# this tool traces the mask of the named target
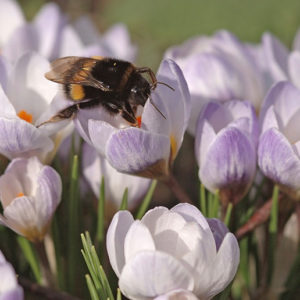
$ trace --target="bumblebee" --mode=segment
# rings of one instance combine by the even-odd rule
[[[115,114],[119,114],[133,126],[138,126],[136,115],[138,105],[144,106],[148,98],[156,110],[165,118],[165,117],[155,105],[151,99],[151,91],[155,89],[158,84],[162,84],[174,90],[172,87],[162,82],[158,82],[154,73],[150,68],[146,67],[136,68],[132,63],[114,58],[102,57],[92,57],[94,58],[70,56],[57,59],[51,63],[51,70],[44,75],[47,79],[63,85],[63,87],[66,97],[74,102],[74,104],[60,111],[46,122],[41,123],[38,127],[47,123],[73,118],[80,109],[85,109],[92,108],[99,105],[105,108],[108,113]],[[142,74],[148,74],[151,81],[146,80]]]

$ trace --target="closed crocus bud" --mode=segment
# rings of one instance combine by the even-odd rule
[[[190,98],[188,89],[185,80],[181,71],[177,64],[170,60],[164,60],[161,64],[157,76],[157,80],[170,86],[159,84],[155,90],[151,93],[152,102],[155,103],[156,109],[148,100],[145,105],[141,115],[136,117],[140,122],[140,127],[132,127],[118,115],[114,116],[110,115],[100,107],[93,110],[81,110],[75,120],[76,128],[85,141],[97,149],[100,154],[106,157],[111,166],[120,172],[152,178],[163,178],[169,175],[170,166],[173,162],[178,152],[181,145],[190,114]]]
[[[262,130],[258,149],[258,160],[259,166],[264,175],[268,177],[281,186],[281,188],[294,198],[299,199],[300,195],[300,135],[299,128],[300,106],[300,91],[292,84],[288,82],[279,82],[270,90],[265,100],[261,116],[261,126]]]
[[[8,263],[0,250],[0,299],[3,300],[23,300],[24,296],[23,289],[19,286],[17,281],[15,272],[12,266],[9,262]]]
[[[128,208],[131,209],[135,208],[146,193],[150,185],[151,181],[150,179],[129,175],[121,173],[116,170],[109,164],[105,158],[98,154],[94,148],[85,143],[82,149],[82,159],[83,173],[84,177],[92,189],[94,194],[99,198],[100,186],[103,177],[104,177],[105,187],[105,196],[107,205],[115,212],[120,206],[125,189],[128,188]]]
[[[170,295],[188,295],[188,299],[194,299],[198,297],[203,300],[210,299],[224,289],[234,278],[239,262],[239,247],[235,236],[223,228],[216,221],[208,222],[197,208],[189,204],[180,204],[169,210],[164,207],[157,207],[147,212],[143,219],[135,221],[129,211],[120,211],[116,213],[109,227],[107,234],[107,249],[111,265],[119,279],[119,286],[123,294],[130,299],[148,299],[160,296],[164,299],[170,299]]]
[[[196,157],[199,167],[199,176],[201,181],[207,189],[213,192],[219,192],[222,201],[225,206],[230,202],[236,203],[246,194],[254,178],[256,167],[256,152],[259,128],[254,108],[250,103],[238,101],[228,101],[223,104],[211,102],[206,105],[199,117],[196,132],[195,149]]]
[[[0,178],[0,199],[3,209],[3,215],[0,215],[0,220],[2,224],[10,228],[19,234],[25,236],[29,241],[36,242],[42,241],[50,225],[52,217],[61,199],[62,186],[60,177],[56,171],[49,166],[43,166],[36,157],[26,159],[14,159],[8,166],[5,172]]]
[[[269,84],[265,75],[265,68],[262,68],[260,62],[261,52],[260,45],[256,48],[243,44],[238,38],[228,31],[222,30],[211,37],[201,36],[191,39],[179,46],[172,47],[166,52],[165,56],[176,61],[182,69],[183,73],[185,77],[191,94],[192,110],[188,128],[189,133],[195,135],[196,125],[197,119],[202,109],[208,102],[213,101],[222,103],[234,99],[245,99],[251,102],[258,113]]]

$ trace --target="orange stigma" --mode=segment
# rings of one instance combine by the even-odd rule
[[[32,115],[28,113],[24,110],[21,110],[18,114],[19,118],[20,118],[27,122],[32,123],[33,119]]]
[[[17,194],[17,197],[23,197],[24,195],[25,194],[21,192]]]
[[[141,126],[142,118],[143,117],[140,116],[136,117],[136,118],[138,125],[139,129]]]

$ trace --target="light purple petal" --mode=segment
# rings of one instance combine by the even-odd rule
[[[265,33],[262,38],[263,45],[265,53],[265,57],[267,61],[271,74],[276,81],[287,80],[288,72],[288,68],[287,64],[288,58],[288,50],[276,37],[269,33]]]
[[[119,278],[125,263],[124,244],[125,238],[128,231],[130,227],[134,220],[131,214],[127,211],[118,211],[114,216],[111,222],[107,232],[106,241],[106,245],[109,258],[111,264],[114,271]]]
[[[157,297],[153,300],[172,300],[176,299],[187,300],[198,300],[198,299],[192,292],[181,289],[177,290],[175,290],[163,295]]]
[[[228,229],[223,222],[218,219],[214,218],[208,218],[206,219],[213,234],[216,246],[217,252],[225,236],[229,231]]]
[[[16,112],[13,106],[7,97],[3,90],[2,86],[0,86],[0,116],[3,117],[14,117],[16,116]]]
[[[66,17],[62,15],[59,8],[57,4],[53,3],[46,3],[41,9],[34,19],[34,25],[37,30],[37,32],[39,39],[39,53],[45,57],[51,59],[58,58],[59,44],[61,40],[61,34],[63,26],[66,22]]]
[[[90,17],[86,15],[80,17],[74,22],[73,26],[83,43],[86,45],[92,44],[100,41],[100,37],[99,33],[97,29],[93,23]]]
[[[35,27],[31,24],[26,24],[16,29],[16,30],[2,49],[2,53],[9,61],[14,62],[18,60],[21,56],[28,52],[38,51],[38,47],[39,43],[37,31]]]
[[[8,78],[12,67],[10,63],[2,56],[0,56],[0,83],[4,91],[6,91],[7,87]]]
[[[294,151],[291,145],[281,132],[273,128],[271,128],[262,135],[260,139],[258,151],[258,163],[260,168],[265,175],[270,178],[277,183],[290,188],[297,191],[300,187],[300,163],[299,158]]]
[[[0,3],[0,26],[1,30],[0,37],[0,47],[2,48],[8,40],[14,33],[14,32],[17,28],[25,23],[25,20],[21,9],[17,2],[18,1],[10,0],[2,0]]]
[[[221,190],[224,189],[232,192],[232,193],[236,199],[232,199],[232,201],[238,200],[241,197],[246,193],[254,177],[256,168],[256,152],[253,145],[247,137],[238,129],[234,127],[229,127],[220,131],[215,141],[211,146],[207,153],[207,155],[199,171],[200,178],[204,185],[211,191]]]
[[[36,155],[42,160],[48,152],[53,149],[53,143],[49,137],[42,135],[38,129],[34,126],[25,121],[17,119],[6,119],[0,117],[0,153],[4,155],[10,159],[17,157],[28,157]]]
[[[293,50],[300,51],[300,29],[298,29],[295,35],[292,48]]]
[[[289,74],[292,82],[299,88],[300,88],[300,49],[299,51],[295,51],[291,53],[288,59]]]
[[[158,177],[168,175],[168,168],[170,149],[170,142],[169,137],[152,133],[136,128],[125,128],[127,129],[120,130],[112,135],[108,141],[106,151],[106,156],[111,165],[120,172],[142,175],[148,177]]]
[[[119,282],[119,287],[126,297],[133,299],[139,299],[152,298],[176,289],[193,290],[194,285],[194,281],[191,275],[183,266],[180,262],[173,257],[165,253],[156,251],[144,251],[133,257],[124,267]]]
[[[142,251],[148,251],[146,250],[154,251],[156,247],[153,239],[149,230],[141,221],[137,220],[131,224],[131,225],[127,233],[125,238],[124,247],[125,259],[126,263],[133,257]]]
[[[62,33],[59,54],[60,57],[69,56],[74,56],[78,55],[80,56],[84,46],[79,36],[72,26],[70,25],[66,25],[63,30]]]

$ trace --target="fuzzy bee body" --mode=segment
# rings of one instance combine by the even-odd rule
[[[92,108],[100,105],[106,109],[110,114],[121,114],[124,119],[134,126],[138,124],[135,114],[138,106],[144,106],[151,94],[151,90],[155,89],[158,83],[154,74],[150,68],[138,68],[129,62],[112,58],[102,57],[97,57],[93,58],[69,56],[69,57],[60,58],[51,63],[51,70],[45,74],[46,79],[62,84],[66,97],[74,102],[74,104],[61,111],[49,120],[39,125],[40,126],[46,123],[53,122],[74,117],[80,109]],[[142,76],[143,72],[150,75],[151,83]],[[155,109],[164,117],[155,105],[151,102]]]

